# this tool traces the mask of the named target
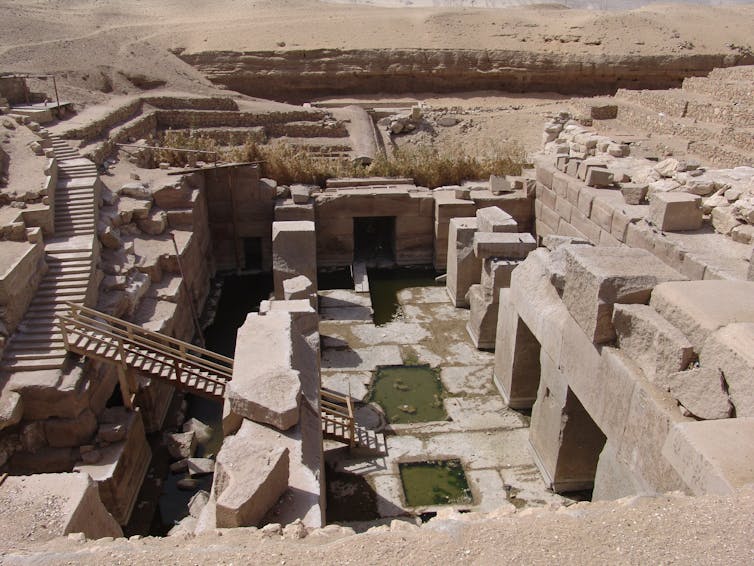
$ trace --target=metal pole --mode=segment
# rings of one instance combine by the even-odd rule
[[[189,296],[189,304],[193,319],[199,338],[201,347],[204,347],[205,343],[204,337],[194,303],[194,299],[192,290],[183,270],[180,254],[174,234],[171,233],[171,237],[176,255],[176,257],[180,272],[187,289]]]

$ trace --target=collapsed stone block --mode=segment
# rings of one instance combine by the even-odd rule
[[[517,222],[507,213],[502,210],[498,207],[489,207],[481,210],[477,211],[476,215],[478,222],[478,228],[479,232],[510,232],[514,233],[518,231]]]
[[[452,218],[449,224],[446,289],[453,305],[458,308],[469,307],[466,295],[470,287],[480,282],[482,262],[474,253],[474,235],[478,228],[478,218]]]
[[[667,266],[649,252],[640,249],[573,246],[566,248],[566,274],[563,300],[571,315],[592,341],[597,344],[612,341],[616,336],[612,321],[614,303],[648,303],[653,288],[660,282],[681,280],[685,278]]]
[[[700,228],[702,224],[702,219],[701,197],[687,193],[673,192],[658,192],[653,194],[647,219],[661,230],[674,231],[695,230]]]
[[[536,249],[536,242],[532,235],[528,233],[501,233],[477,232],[474,236],[473,246],[476,257],[484,259],[491,257],[497,257],[511,259],[525,259],[529,252]]]
[[[298,371],[293,369],[296,364],[293,351],[294,334],[292,316],[286,312],[270,312],[262,316],[255,313],[250,314],[242,327],[238,330],[233,376],[226,393],[232,412],[251,420],[272,425],[280,430],[286,430],[298,423],[301,392],[301,382]]]
[[[646,184],[628,183],[622,183],[620,190],[626,203],[632,205],[638,205],[643,204],[648,191],[648,187]]]
[[[493,349],[495,346],[495,335],[496,331],[498,310],[497,305],[497,301],[488,296],[482,285],[473,285],[470,289],[467,296],[470,307],[470,316],[467,325],[467,330],[476,348],[481,349]]]
[[[276,444],[266,437],[266,427],[245,420],[239,431],[224,441],[216,460],[214,486],[214,492],[216,499],[216,527],[227,528],[247,526],[257,526],[262,519],[288,487],[289,471],[289,449]]]
[[[591,167],[587,169],[585,180],[586,185],[593,187],[608,187],[612,185],[614,181],[613,173],[607,169],[602,167]]]
[[[754,482],[754,417],[678,423],[670,431],[662,449],[662,455],[683,479],[686,485],[695,494],[731,494],[739,487]]]
[[[712,333],[705,342],[700,354],[700,363],[702,368],[720,371],[727,385],[728,393],[735,408],[737,417],[754,417],[754,323],[732,323]]]
[[[697,418],[707,420],[722,419],[730,417],[732,408],[728,395],[724,390],[725,386],[720,370],[713,370],[709,368],[695,368],[690,370],[671,374],[667,381],[668,388],[672,396],[690,413]]]
[[[652,307],[636,304],[615,304],[612,321],[616,332],[619,347],[639,365],[649,380],[661,386],[665,386],[667,375],[686,369],[696,358],[692,345],[683,333],[658,314]]]

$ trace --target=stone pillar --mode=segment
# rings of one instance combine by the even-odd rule
[[[516,311],[510,297],[510,289],[501,289],[499,295],[498,324],[495,344],[495,366],[493,378],[495,384],[508,406],[515,409],[530,409],[536,399],[540,376],[540,344]]]
[[[474,202],[469,200],[464,200],[456,198],[454,193],[437,193],[435,197],[434,226],[434,268],[439,271],[446,269],[447,265],[448,238],[449,236],[449,223],[452,218],[465,217],[473,217],[475,213],[476,207]]]
[[[302,275],[306,276],[313,283],[316,291],[317,272],[315,223],[310,221],[287,221],[273,223],[272,237],[273,247],[273,273],[275,298],[284,299],[285,293],[283,285],[283,281]]]
[[[558,369],[555,363],[546,353],[541,352],[541,376],[537,398],[532,410],[530,434],[530,442],[534,452],[536,463],[546,482],[553,491],[564,492],[591,489],[593,485],[599,456],[605,444],[606,438],[589,415],[568,385],[565,377]]]
[[[468,308],[469,304],[466,296],[471,286],[480,282],[482,265],[481,260],[475,256],[473,249],[473,238],[478,228],[478,220],[474,218],[452,218],[449,223],[447,269],[446,289],[453,305],[458,308]]]
[[[500,290],[510,286],[510,280],[513,269],[537,246],[533,237],[527,233],[493,232],[479,232],[474,235],[474,254],[484,262],[480,285],[472,285],[468,294],[471,311],[467,331],[478,349],[494,349],[498,315],[498,302]],[[485,209],[481,212],[493,209]]]

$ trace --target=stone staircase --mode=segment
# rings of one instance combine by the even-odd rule
[[[24,317],[5,349],[2,368],[12,372],[57,369],[62,367],[67,353],[56,317],[68,308],[66,303],[84,304],[90,291],[97,247],[96,235],[97,193],[98,177],[96,168],[90,160],[80,158],[78,152],[57,137],[51,136],[53,150],[58,161],[58,179],[54,204],[55,236],[45,241],[45,257],[48,268]]]

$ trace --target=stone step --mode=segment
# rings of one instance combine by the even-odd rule
[[[19,340],[19,337],[15,336],[12,343],[9,345],[8,349],[12,356],[17,352],[22,354],[38,352],[47,350],[58,349],[65,350],[65,344],[62,338],[56,339],[50,339],[46,340],[40,339],[24,341]]]
[[[60,369],[65,361],[65,356],[60,356],[50,359],[24,359],[20,360],[8,358],[3,360],[3,366],[6,371],[13,372],[36,371]]]
[[[87,287],[88,278],[84,279],[80,279],[58,280],[41,283],[38,288],[38,292],[43,290],[66,289],[70,289],[75,288],[85,292]]]
[[[56,235],[65,236],[89,235],[94,235],[94,228],[90,229],[85,229],[75,230],[69,229],[58,231],[56,231]]]
[[[12,363],[15,361],[51,359],[64,357],[67,353],[66,349],[58,348],[38,351],[33,353],[14,353],[10,347],[10,356],[6,356],[6,360]]]

